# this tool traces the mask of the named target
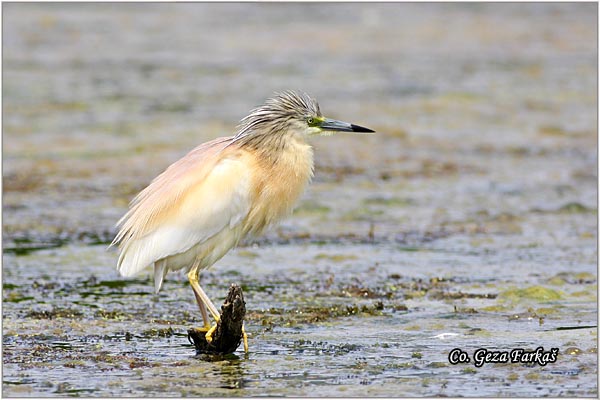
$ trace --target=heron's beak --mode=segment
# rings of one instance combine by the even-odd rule
[[[344,122],[331,119],[325,118],[323,122],[321,123],[320,128],[324,131],[338,131],[342,132],[365,133],[372,133],[376,132],[367,128],[349,123]]]

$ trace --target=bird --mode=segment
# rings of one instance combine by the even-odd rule
[[[129,209],[117,223],[118,231],[110,246],[118,246],[117,270],[124,277],[130,277],[153,267],[155,293],[160,291],[168,271],[185,270],[203,320],[206,339],[211,342],[220,314],[200,285],[200,272],[212,266],[244,238],[259,235],[291,212],[314,175],[313,149],[307,140],[312,136],[333,134],[339,132],[370,134],[375,131],[361,126],[324,117],[316,100],[304,92],[288,90],[273,95],[241,120],[233,136],[217,138],[199,145],[160,174],[129,203]],[[244,351],[248,352],[247,336],[243,328]],[[207,307],[215,322],[211,327]]]

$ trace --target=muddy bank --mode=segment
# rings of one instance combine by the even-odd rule
[[[7,4],[3,40],[3,396],[439,396],[597,396],[597,27],[596,4],[153,4]],[[202,141],[233,133],[238,120],[275,90],[302,89],[317,97],[326,115],[373,128],[376,136],[334,136],[314,139],[316,176],[293,215],[261,238],[248,239],[202,276],[202,284],[215,303],[222,303],[231,282],[241,285],[246,302],[250,352],[208,360],[197,358],[187,339],[187,329],[203,324],[183,275],[170,274],[161,293],[154,294],[150,274],[124,280],[115,273],[116,253],[106,248],[130,199],[168,165]],[[545,365],[521,363],[450,364],[449,353],[458,347],[472,357],[477,349],[535,351],[559,348],[557,361]]]

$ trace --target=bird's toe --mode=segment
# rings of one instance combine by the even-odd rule
[[[213,336],[216,330],[217,326],[217,324],[216,324],[209,328],[208,328],[206,332],[205,337],[208,343],[211,343],[213,339]]]

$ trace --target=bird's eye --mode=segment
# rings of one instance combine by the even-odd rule
[[[311,125],[314,123],[314,119],[311,117],[310,116],[307,120],[307,122],[310,126]]]

